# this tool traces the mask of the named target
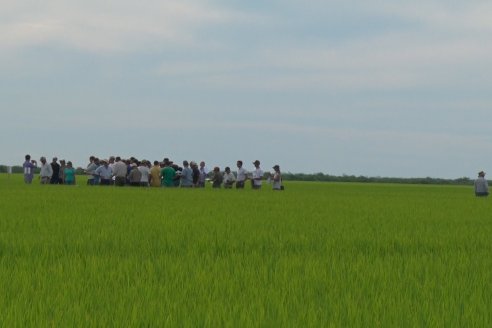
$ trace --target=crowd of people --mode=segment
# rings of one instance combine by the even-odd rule
[[[129,159],[123,159],[118,156],[112,156],[107,159],[100,159],[94,156],[90,156],[89,163],[84,171],[87,176],[87,185],[116,186],[159,187],[204,188],[209,181],[213,188],[225,188],[230,189],[234,188],[241,189],[245,188],[246,182],[250,181],[252,189],[261,189],[264,180],[271,182],[273,190],[284,190],[279,164],[272,167],[274,172],[265,174],[261,168],[259,159],[253,162],[255,169],[250,172],[245,169],[241,160],[236,163],[237,168],[235,173],[227,166],[222,172],[219,167],[215,167],[209,172],[203,161],[198,164],[194,161],[183,160],[182,167],[165,157],[163,161],[157,161],[139,160],[133,157]],[[39,177],[41,184],[59,184],[72,185],[76,184],[76,171],[71,161],[59,160],[55,156],[49,164],[45,157],[40,157],[40,165],[27,154],[23,166],[25,183],[31,184],[34,177],[34,169],[40,168]]]

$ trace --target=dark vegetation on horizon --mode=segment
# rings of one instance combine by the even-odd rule
[[[455,179],[447,179],[427,177],[421,178],[409,178],[387,177],[372,177],[349,175],[338,176],[321,173],[312,173],[314,174],[282,172],[282,177],[284,181],[302,181],[325,182],[346,182],[369,183],[393,183],[416,184],[427,184],[450,185],[472,185],[474,181],[466,177],[463,177]],[[23,173],[23,169],[22,166],[12,166],[12,173],[19,174]],[[7,173],[7,166],[3,165],[0,165],[0,173]],[[84,175],[84,169],[79,167],[76,170],[76,174],[80,175]],[[39,174],[39,168],[35,169],[35,174]]]

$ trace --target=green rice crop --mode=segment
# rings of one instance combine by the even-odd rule
[[[267,184],[262,190],[237,190],[88,187],[80,179],[79,186],[24,185],[21,176],[0,175],[0,324],[5,327],[44,326],[271,327],[421,327],[491,327],[492,320],[492,199],[474,197],[471,187],[364,184],[304,183],[289,182],[284,192],[273,192]]]

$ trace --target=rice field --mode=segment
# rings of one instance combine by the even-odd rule
[[[184,189],[87,187],[80,178],[77,186],[23,185],[22,176],[0,176],[0,324],[5,327],[48,326],[261,327],[492,327],[492,198],[475,198],[471,187],[364,184],[304,183],[287,182],[285,192],[273,192],[267,184],[262,190],[200,190]]]

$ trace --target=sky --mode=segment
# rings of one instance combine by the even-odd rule
[[[492,137],[490,119],[492,100],[492,41],[492,1],[417,0],[409,1],[313,0],[309,1],[159,0],[140,1],[62,0],[0,0],[0,106],[2,126],[0,130],[0,164],[21,165],[26,154],[70,160],[77,166],[86,167],[90,155],[106,158],[113,155],[160,161],[167,156],[177,162],[184,160],[206,161],[208,167],[234,167],[237,159],[244,160],[247,170],[257,158],[266,172],[276,163],[284,172],[399,177],[428,177],[444,178],[475,177],[479,170],[492,170]]]

